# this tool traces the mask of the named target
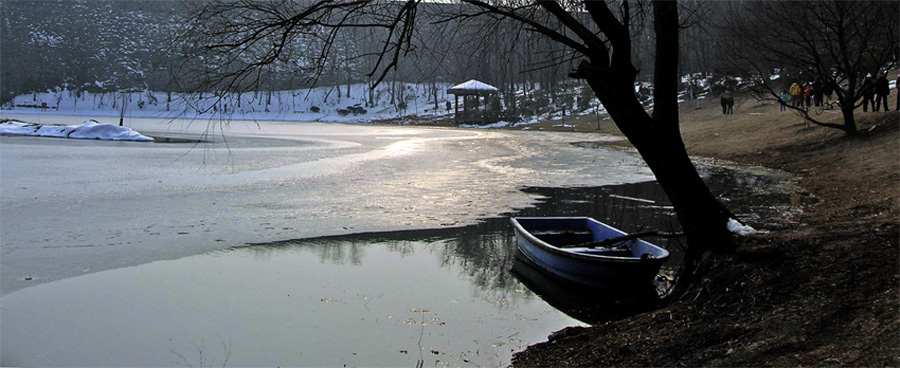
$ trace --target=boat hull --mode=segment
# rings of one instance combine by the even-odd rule
[[[645,288],[653,282],[661,266],[668,258],[669,254],[666,250],[642,240],[628,240],[619,246],[610,248],[566,247],[582,243],[602,240],[627,235],[620,230],[587,217],[555,217],[553,218],[516,218],[510,219],[516,232],[518,246],[524,256],[543,270],[553,275],[585,286],[620,291],[627,291]]]

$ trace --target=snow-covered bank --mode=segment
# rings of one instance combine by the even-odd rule
[[[144,91],[94,93],[84,91],[60,90],[16,96],[11,102],[2,106],[2,112],[20,114],[55,114],[89,116],[119,116],[155,118],[207,118],[227,120],[263,120],[325,122],[364,122],[413,115],[420,117],[438,117],[447,116],[452,112],[447,109],[448,97],[447,93],[448,83],[425,84],[397,83],[381,85],[370,92],[368,84],[359,84],[281,91],[263,91],[217,96],[209,93],[197,94],[187,94]]]
[[[64,138],[127,141],[153,142],[154,139],[137,132],[130,128],[117,126],[110,124],[101,124],[94,120],[89,120],[79,125],[46,125],[36,124],[14,121],[7,121],[0,123],[0,134]]]
[[[42,114],[101,117],[115,117],[124,116],[136,118],[240,120],[359,123],[407,118],[422,119],[451,119],[457,101],[447,90],[453,85],[445,82],[423,83],[386,82],[373,89],[366,83],[276,91],[262,91],[216,95],[210,93],[190,94],[144,91],[89,92],[82,90],[59,90],[19,95],[0,107],[0,113],[38,115]],[[510,122],[534,122],[561,116],[603,112],[603,108],[592,94],[580,87],[553,91],[542,89],[540,85],[527,87],[522,85],[512,92],[519,108],[506,106],[509,95],[503,93],[490,103],[496,108],[515,111],[516,116],[507,116]],[[506,127],[513,123],[502,122],[498,127]]]

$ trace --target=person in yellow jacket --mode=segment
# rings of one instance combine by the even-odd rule
[[[802,104],[801,93],[801,88],[797,83],[793,83],[790,87],[789,91],[792,101],[792,106],[797,107],[798,107]]]

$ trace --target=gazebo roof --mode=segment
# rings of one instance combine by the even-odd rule
[[[448,93],[456,95],[486,95],[495,93],[499,91],[498,88],[473,79],[452,87],[447,90]]]

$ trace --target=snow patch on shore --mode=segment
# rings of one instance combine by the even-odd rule
[[[759,232],[751,226],[741,224],[740,222],[733,218],[728,220],[727,227],[730,232],[731,232],[741,236],[748,236],[753,235]]]
[[[14,121],[8,121],[0,123],[0,134],[32,136],[64,138],[128,141],[154,142],[153,138],[141,134],[128,127],[122,127],[109,124],[101,124],[94,120],[89,120],[79,125],[46,125],[36,124]]]

